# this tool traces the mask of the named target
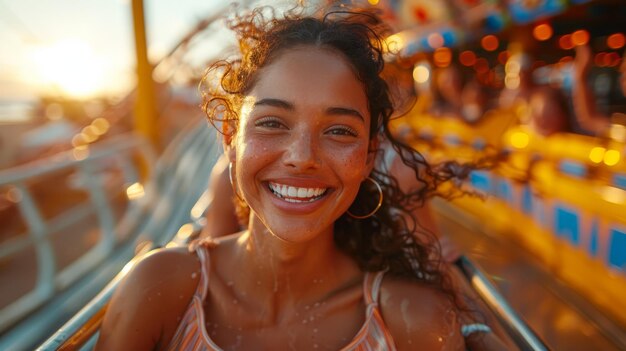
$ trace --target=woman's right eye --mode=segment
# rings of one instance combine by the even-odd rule
[[[257,120],[254,125],[258,127],[262,127],[274,129],[275,128],[283,128],[284,126],[281,122],[281,121],[274,117],[264,117]]]

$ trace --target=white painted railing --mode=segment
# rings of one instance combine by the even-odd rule
[[[176,137],[157,160],[146,142],[134,136],[124,136],[93,148],[89,156],[79,160],[68,154],[54,162],[38,163],[0,172],[0,188],[9,186],[22,197],[18,204],[28,226],[28,232],[0,245],[0,259],[9,257],[29,245],[36,245],[38,267],[36,287],[25,296],[15,301],[0,311],[0,320],[5,331],[0,334],[0,350],[32,350],[84,306],[139,252],[166,245],[182,225],[189,221],[189,213],[201,194],[205,191],[211,169],[217,158],[219,150],[214,130],[201,121],[195,121]],[[31,180],[65,169],[76,169],[75,176],[89,194],[89,202],[47,221],[43,219],[39,207],[26,185]],[[51,244],[50,233],[60,231],[89,215],[98,217],[97,225],[101,232],[99,241],[78,259],[62,270],[56,268],[56,257]],[[121,218],[115,221],[114,208],[98,174],[114,166],[118,167],[130,199],[139,194],[144,196],[129,201]],[[141,173],[137,166],[138,155],[147,165],[148,180],[140,183],[137,175]]]
[[[94,146],[89,151],[89,155],[76,155],[74,151],[69,151],[50,159],[38,161],[6,170],[0,171],[0,189],[4,188],[11,196],[27,226],[27,232],[7,234],[12,238],[0,244],[0,260],[10,260],[29,246],[34,246],[36,254],[37,278],[35,286],[30,292],[0,310],[0,331],[4,331],[18,320],[42,305],[58,291],[65,289],[106,258],[113,249],[117,239],[124,239],[115,236],[116,220],[111,207],[111,198],[107,195],[101,174],[115,169],[121,171],[122,176],[121,183],[125,185],[140,184],[137,176],[136,163],[130,160],[134,157],[141,157],[150,174],[155,163],[155,155],[146,141],[134,135],[123,135]],[[48,220],[44,219],[41,209],[41,201],[37,201],[28,184],[34,181],[44,181],[53,174],[65,171],[73,172],[75,177],[80,180],[88,196],[88,201],[72,208]],[[80,257],[63,269],[57,269],[58,256],[52,246],[51,234],[62,232],[71,226],[86,218],[90,213],[97,216],[100,233],[98,242]],[[137,211],[138,201],[129,201],[126,212],[128,216]],[[46,186],[59,186],[53,183]]]

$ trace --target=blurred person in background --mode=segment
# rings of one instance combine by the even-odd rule
[[[559,132],[571,132],[568,120],[568,107],[566,98],[562,92],[556,88],[548,86],[541,86],[534,89],[529,98],[529,119],[528,124],[532,131],[539,135],[546,137]]]
[[[592,49],[587,45],[581,45],[576,47],[576,54],[573,67],[573,77],[572,96],[575,115],[577,121],[581,128],[594,135],[601,136],[607,136],[612,123],[622,124],[626,124],[626,111],[616,112],[611,115],[601,112],[593,94],[588,85],[587,80],[592,64]],[[626,61],[624,57],[625,52],[622,56],[621,63],[619,70],[619,85],[622,95],[626,97]]]
[[[473,77],[464,84],[461,94],[461,115],[464,121],[470,124],[479,122],[484,113],[487,109],[488,101],[488,97],[484,87],[479,83],[475,77]]]
[[[526,52],[519,51],[510,56],[505,65],[505,86],[498,99],[499,106],[502,108],[511,108],[518,104],[526,104],[535,86],[533,78],[532,63],[532,57]]]
[[[462,115],[462,101],[463,79],[462,75],[459,69],[456,65],[452,64],[449,67],[439,68],[434,71],[433,90],[434,99],[430,108],[430,113],[436,116],[455,118],[460,119]]]

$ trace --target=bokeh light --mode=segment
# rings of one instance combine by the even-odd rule
[[[430,77],[430,71],[428,67],[422,64],[419,64],[414,68],[413,72],[413,76],[414,80],[418,83],[424,83],[428,81]]]
[[[499,42],[498,38],[494,35],[485,35],[481,40],[481,46],[487,51],[495,51],[499,46]]]
[[[551,26],[546,23],[536,25],[533,30],[533,35],[536,39],[540,41],[544,41],[549,39],[551,38],[553,34],[553,30]]]
[[[476,61],[476,55],[471,51],[467,50],[462,52],[461,52],[459,56],[459,60],[462,65],[467,66],[469,67],[474,65]]]
[[[572,42],[572,36],[569,34],[565,34],[567,35],[564,35],[559,38],[559,45],[562,49],[567,50],[573,49],[574,45]]]
[[[571,34],[571,40],[573,45],[576,46],[586,45],[588,43],[589,39],[589,32],[585,30],[577,30]]]
[[[443,47],[436,49],[433,55],[433,59],[435,66],[440,67],[447,67],[450,65],[452,58],[452,54],[450,49],[446,47]]]
[[[609,36],[608,35],[607,42],[607,46],[612,49],[616,49],[616,50],[621,48],[625,45],[626,41],[624,34],[620,33],[616,33]]]

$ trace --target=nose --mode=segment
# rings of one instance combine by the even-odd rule
[[[310,132],[304,131],[298,133],[293,133],[289,139],[289,143],[286,145],[286,149],[283,155],[283,163],[288,167],[298,171],[303,171],[315,169],[319,167],[321,162],[319,156],[320,152],[318,142]]]

